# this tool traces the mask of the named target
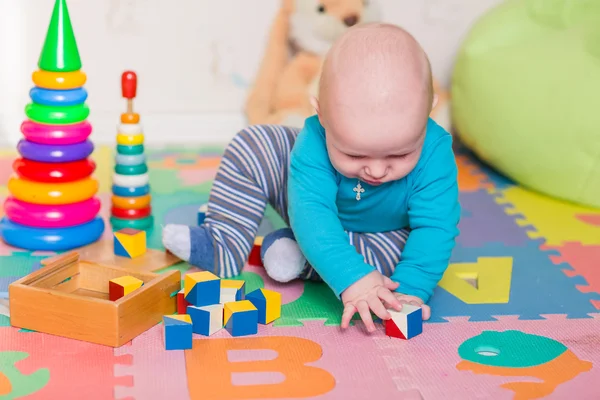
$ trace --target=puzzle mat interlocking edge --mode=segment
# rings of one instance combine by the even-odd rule
[[[468,152],[457,146],[462,209],[461,230],[448,272],[432,297],[433,319],[425,324],[423,334],[408,341],[387,338],[381,327],[374,335],[365,334],[360,321],[343,333],[339,328],[341,306],[323,284],[295,282],[283,286],[270,281],[260,267],[248,266],[240,278],[246,280],[249,290],[262,286],[282,292],[282,317],[271,326],[260,327],[258,336],[232,339],[224,330],[207,339],[196,334],[192,351],[164,351],[161,325],[156,326],[121,348],[114,349],[9,327],[7,316],[0,316],[0,400],[24,397],[28,399],[228,399],[259,398],[364,399],[372,397],[402,399],[567,399],[577,391],[577,399],[600,399],[600,311],[600,211],[561,202],[518,187],[475,160]],[[161,249],[160,226],[168,222],[195,224],[197,206],[207,201],[211,183],[219,164],[222,148],[148,148],[148,155],[156,226],[147,243],[152,248]],[[0,244],[0,292],[11,281],[30,272],[38,261],[49,255],[19,251]],[[97,161],[103,217],[108,218],[113,149],[99,146],[92,157]],[[8,194],[6,184],[16,153],[8,148],[0,151],[0,201]],[[261,228],[265,232],[283,224],[270,209]],[[478,290],[464,280],[477,272]],[[195,269],[184,263],[174,266],[184,273]]]

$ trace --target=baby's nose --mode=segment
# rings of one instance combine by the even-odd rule
[[[358,22],[358,16],[356,15],[350,15],[343,19],[344,24],[349,27],[353,26],[354,25]]]

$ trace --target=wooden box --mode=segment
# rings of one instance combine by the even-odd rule
[[[178,270],[162,274],[147,272],[134,272],[127,269],[80,260],[78,252],[71,252],[43,262],[42,268],[16,281],[9,285],[10,311],[11,325],[36,331],[114,347],[121,346],[160,322],[164,315],[173,314],[176,310],[176,296],[170,296],[181,289],[181,275]],[[130,275],[142,280],[143,286],[116,301],[109,301],[109,280],[125,275]]]

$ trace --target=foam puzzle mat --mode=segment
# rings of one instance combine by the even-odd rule
[[[432,319],[424,324],[423,333],[407,341],[387,337],[381,324],[375,334],[367,334],[359,320],[344,332],[339,328],[342,306],[323,283],[297,281],[282,285],[270,280],[261,267],[248,265],[238,279],[245,279],[248,291],[262,286],[282,292],[282,317],[270,325],[260,327],[257,335],[233,338],[224,330],[210,337],[195,335],[191,351],[164,351],[162,324],[157,325],[124,346],[115,349],[11,327],[4,299],[0,309],[0,399],[84,399],[89,400],[200,399],[423,399],[427,400],[512,399],[564,399],[593,400],[600,396],[600,211],[572,205],[523,189],[476,160],[469,152],[457,145],[462,209],[461,231],[449,268],[432,297]],[[197,208],[207,200],[223,147],[147,148],[156,227],[148,234],[148,247],[161,250],[160,226],[169,223],[195,224]],[[8,284],[38,268],[40,260],[54,253],[25,252],[0,243],[0,292],[6,292]],[[109,220],[113,148],[98,146],[92,156],[98,165],[96,176],[100,179],[101,216]],[[8,193],[6,185],[16,151],[0,148],[0,205]],[[284,225],[272,209],[268,209],[259,234]],[[166,269],[179,269],[183,274],[197,270],[184,262]],[[106,230],[104,238],[111,238],[113,232]]]

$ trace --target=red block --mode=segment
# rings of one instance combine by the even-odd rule
[[[390,319],[385,321],[385,332],[387,336],[392,337],[403,339],[407,339],[398,327],[393,321],[394,320]]]
[[[192,304],[186,300],[184,296],[184,289],[182,289],[178,292],[177,297],[177,313],[180,314],[187,314],[187,306]]]

